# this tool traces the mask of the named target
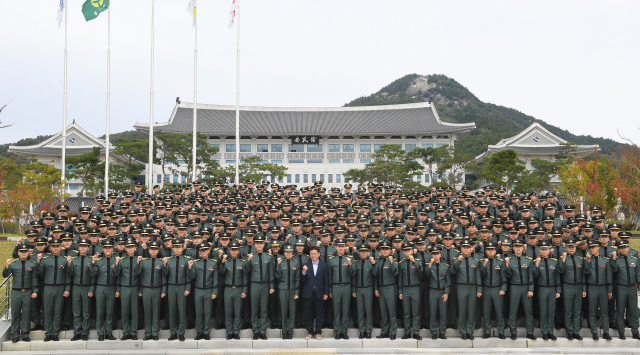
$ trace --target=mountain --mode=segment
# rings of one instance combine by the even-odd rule
[[[504,138],[510,137],[517,134],[533,123],[538,122],[554,134],[570,142],[581,145],[599,144],[602,154],[608,154],[617,149],[622,144],[611,139],[593,137],[589,135],[575,135],[567,131],[525,114],[515,109],[481,101],[468,89],[453,79],[443,75],[426,75],[410,74],[394,81],[377,92],[368,96],[359,97],[343,106],[351,106],[387,105],[430,101],[435,104],[440,118],[444,121],[454,123],[467,123],[474,122],[477,128],[457,144],[470,153],[477,155],[485,151],[490,144],[495,144]]]

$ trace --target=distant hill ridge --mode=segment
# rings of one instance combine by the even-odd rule
[[[533,123],[538,122],[554,134],[570,142],[586,145],[599,144],[602,154],[608,154],[623,144],[610,139],[596,138],[589,135],[576,135],[528,115],[514,109],[489,103],[482,102],[468,89],[453,79],[443,75],[426,75],[410,74],[394,81],[377,92],[373,94],[355,99],[343,106],[358,106],[387,105],[430,101],[435,104],[439,115],[442,120],[453,123],[467,123],[474,122],[477,128],[457,144],[474,155],[478,155],[486,150],[488,145],[495,144],[504,138],[510,137],[520,132]]]

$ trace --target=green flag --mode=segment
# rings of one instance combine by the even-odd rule
[[[82,7],[82,11],[86,21],[89,21],[97,18],[100,13],[108,9],[109,4],[109,0],[86,0]]]

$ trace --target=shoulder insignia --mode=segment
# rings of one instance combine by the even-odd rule
[[[399,264],[406,260],[407,259],[403,259],[399,261],[398,264]]]
[[[246,260],[244,259],[240,259],[241,261],[246,262]]]
[[[496,259],[499,261],[504,261],[504,259],[498,258]]]
[[[347,255],[348,258],[353,258],[353,255]]]
[[[43,256],[42,259],[45,259],[49,257],[50,256]]]
[[[578,256],[577,257],[577,258],[582,259],[584,259],[584,257]]]
[[[638,258],[632,255],[627,255],[631,258],[637,259]]]
[[[446,265],[448,267],[451,265],[444,263],[444,265]]]
[[[556,261],[557,261],[559,260],[555,258],[551,258],[551,260]]]
[[[332,256],[327,259],[330,260],[334,258],[333,256]]]
[[[609,257],[603,256],[603,258],[609,260]]]
[[[147,260],[147,258],[143,258],[140,260]]]
[[[532,257],[526,256],[527,259],[532,260],[533,260]]]
[[[298,261],[292,258],[291,260],[296,263],[298,263]]]
[[[422,260],[419,258],[414,258],[414,260],[418,261]]]

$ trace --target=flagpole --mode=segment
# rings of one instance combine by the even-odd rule
[[[194,21],[195,31],[194,54],[194,97],[193,120],[193,132],[192,155],[192,183],[196,181],[196,151],[197,129],[197,5],[194,9]]]
[[[67,3],[65,0],[64,7],[65,35],[64,58],[64,80],[63,103],[63,119],[62,142],[61,167],[61,180],[63,184],[65,184],[66,176],[66,129],[67,107]],[[64,192],[64,185],[63,190]]]
[[[106,123],[106,134],[105,157],[105,196],[108,195],[109,187],[109,154],[110,142],[109,138],[110,133],[109,128],[110,130],[110,14],[112,11],[112,4],[110,1],[108,11],[108,36],[107,59],[107,100]]]
[[[240,5],[238,4],[236,8],[237,32],[237,62],[236,85],[236,148],[235,171],[235,184],[238,185],[239,183],[239,157],[240,145],[239,122],[239,92],[240,64],[240,30],[239,9]]]
[[[153,139],[154,111],[154,1],[156,0],[152,0],[152,9],[151,32],[151,70],[150,93],[150,115],[149,138],[149,147],[148,178],[148,182],[147,187],[151,188],[153,181],[153,143],[154,143]]]

